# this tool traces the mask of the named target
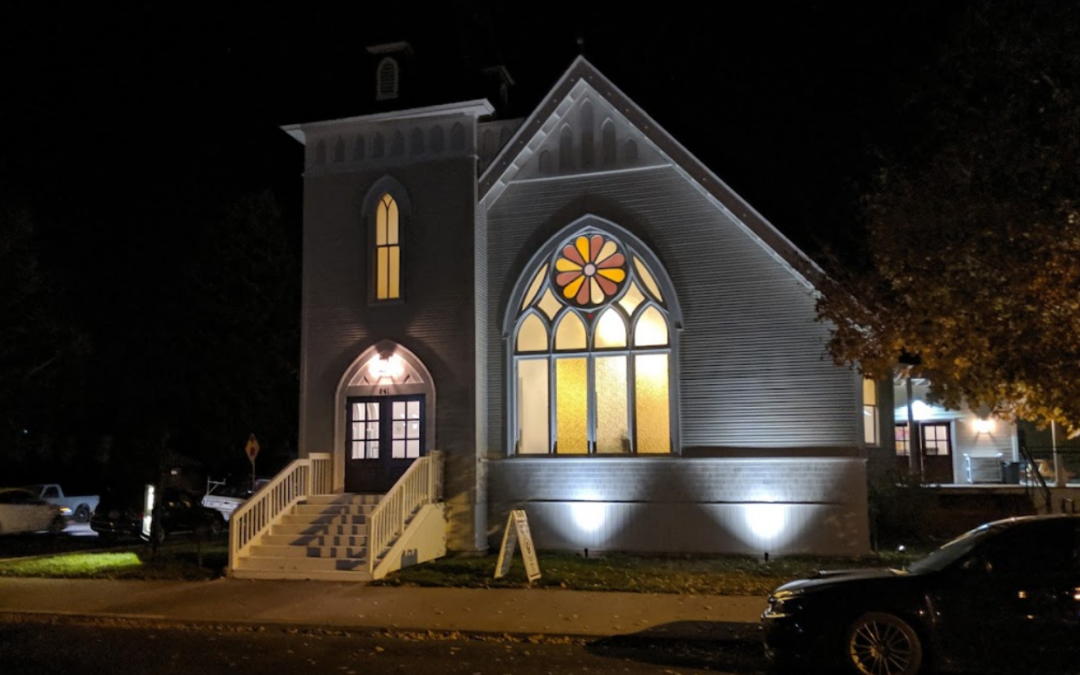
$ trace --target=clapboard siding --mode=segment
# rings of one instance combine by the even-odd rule
[[[536,547],[547,550],[598,550],[651,552],[746,553],[856,555],[868,553],[865,460],[833,458],[704,459],[670,458],[512,458],[489,462],[490,522],[502,525],[511,509],[525,509]],[[490,544],[498,544],[498,529]]]
[[[487,330],[488,441],[493,455],[504,453],[507,445],[504,415],[506,354],[501,333],[512,289],[534,251],[561,229],[582,216],[595,215],[625,227],[650,246],[670,276],[682,308],[683,324],[678,340],[681,441],[684,447],[856,447],[859,443],[857,381],[851,371],[835,366],[825,353],[829,327],[815,321],[814,293],[745,229],[670,166],[650,169],[510,183],[487,213],[488,291],[487,312],[494,318]]]

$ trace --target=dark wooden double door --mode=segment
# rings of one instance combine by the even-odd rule
[[[425,455],[425,396],[413,395],[371,397],[356,397],[348,399],[345,475],[346,492],[383,494],[387,492],[416,459]]]

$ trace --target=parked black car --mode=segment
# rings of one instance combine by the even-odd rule
[[[175,534],[200,532],[216,536],[225,530],[226,522],[218,511],[201,506],[197,497],[185,491],[173,488],[166,488],[157,492],[153,512],[153,518],[149,536],[143,534],[145,491],[108,490],[103,494],[91,518],[90,527],[103,538],[129,537],[154,538],[158,543]]]
[[[773,592],[762,618],[766,634],[766,654],[780,672],[814,672],[806,666],[839,666],[861,675],[913,675],[929,668],[984,672],[1077,672],[1080,667],[1080,516],[1025,516],[989,523],[960,536],[904,570],[857,570],[819,573],[813,577],[784,584]]]

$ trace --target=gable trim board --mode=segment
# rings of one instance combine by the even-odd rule
[[[606,100],[617,113],[626,117],[671,163],[738,223],[770,253],[780,260],[809,288],[814,289],[814,282],[826,275],[821,268],[658,124],[643,110],[583,57],[579,56],[547,95],[543,103],[519,126],[517,131],[480,178],[479,191],[482,204],[489,209],[499,198],[520,169],[524,160],[528,160],[558,124],[570,101],[583,95],[582,83],[597,97]]]

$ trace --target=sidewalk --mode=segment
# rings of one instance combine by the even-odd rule
[[[731,624],[756,624],[765,606],[765,597],[646,594],[523,589],[478,589],[389,587],[323,582],[218,579],[207,582],[174,582],[0,578],[0,622],[4,615],[50,615],[172,622],[443,632],[600,637],[647,632],[659,635],[702,638]]]

